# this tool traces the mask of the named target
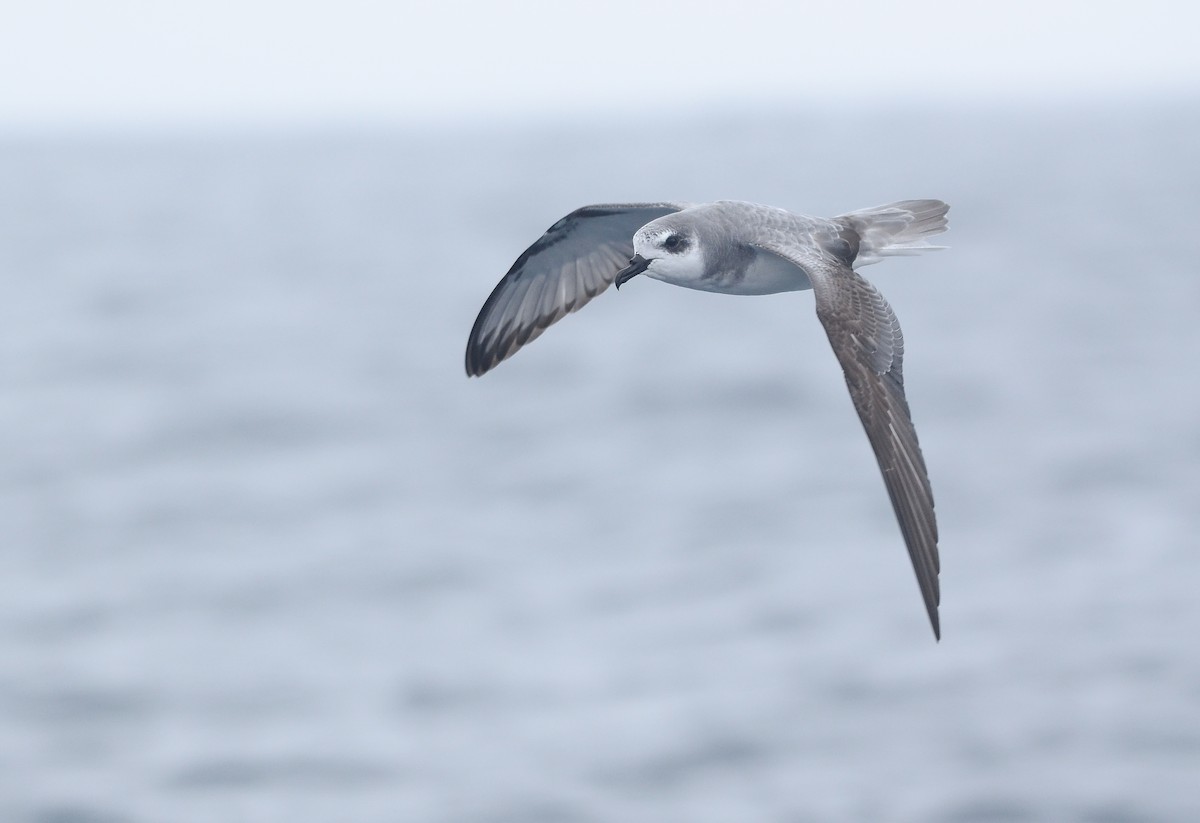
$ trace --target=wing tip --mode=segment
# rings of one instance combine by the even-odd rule
[[[939,575],[935,571],[927,586],[918,570],[918,581],[922,590],[922,594],[926,610],[936,642],[940,642],[941,637],[940,614],[939,610],[940,602],[940,594]]]
[[[497,358],[494,352],[490,352],[485,348],[478,345],[474,340],[469,342],[466,352],[464,364],[467,377],[480,377],[492,369],[501,358]]]

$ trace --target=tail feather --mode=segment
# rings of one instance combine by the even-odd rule
[[[855,211],[833,219],[859,236],[859,251],[854,263],[856,267],[876,262],[888,256],[911,255],[924,251],[942,249],[947,247],[930,244],[926,238],[946,231],[948,205],[940,200],[907,200]]]

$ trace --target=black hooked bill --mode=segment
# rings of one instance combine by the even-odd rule
[[[630,260],[629,265],[618,272],[615,277],[615,284],[618,289],[629,280],[646,270],[650,263],[639,254],[634,254]]]

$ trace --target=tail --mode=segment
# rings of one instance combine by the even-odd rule
[[[926,238],[944,232],[947,228],[946,214],[950,206],[940,200],[907,200],[856,211],[834,218],[836,222],[858,235],[859,245],[854,267],[877,262],[885,257],[900,255],[913,255],[923,251],[947,248],[928,243]]]

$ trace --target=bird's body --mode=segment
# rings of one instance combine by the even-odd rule
[[[876,289],[853,270],[891,255],[911,254],[933,248],[925,238],[945,230],[947,205],[937,200],[911,200],[828,218],[807,217],[772,207],[734,201],[719,201],[707,204],[663,203],[589,206],[576,211],[556,223],[520,257],[486,301],[470,334],[465,363],[469,375],[483,375],[569,312],[575,311],[611,284],[621,285],[639,273],[674,285],[727,294],[756,295],[813,288],[817,312],[845,374],[850,394],[876,455],[913,564],[935,635],[940,636],[937,531],[931,489],[904,393],[902,373],[903,339],[896,316]]]

